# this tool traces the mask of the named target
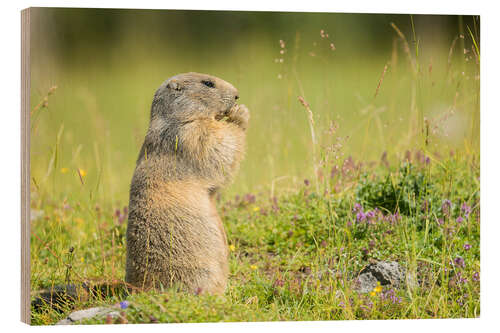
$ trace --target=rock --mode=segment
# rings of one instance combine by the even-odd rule
[[[362,293],[367,293],[372,291],[377,285],[377,280],[374,275],[372,275],[369,271],[368,273],[360,274],[356,282],[356,286],[358,290]]]
[[[70,319],[66,318],[64,319],[63,319],[56,323],[56,325],[68,325],[72,324],[72,321]]]
[[[405,281],[405,273],[401,266],[395,261],[390,262],[388,261],[380,261],[375,263],[371,263],[360,272],[356,282],[358,291],[365,293],[372,291],[377,285],[377,281],[382,285],[391,285],[397,288]]]
[[[45,305],[49,305],[53,308],[57,308],[69,302],[73,302],[80,298],[85,299],[89,289],[86,284],[81,285],[71,284],[64,285],[57,285],[40,291],[34,292],[35,299],[31,303],[31,304],[37,312]]]
[[[97,317],[102,317],[108,315],[114,318],[119,317],[119,312],[112,308],[100,307],[94,307],[89,309],[79,310],[71,313],[67,318],[63,319],[56,323],[56,325],[66,325],[70,324],[86,319]]]

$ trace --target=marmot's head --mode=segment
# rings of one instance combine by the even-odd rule
[[[239,97],[237,89],[227,82],[219,78],[205,74],[195,73],[186,73],[177,75],[167,80],[159,87],[154,96],[151,114],[152,117],[160,117],[168,121],[179,122],[188,121],[194,118],[201,117],[215,117],[223,115],[233,107]]]

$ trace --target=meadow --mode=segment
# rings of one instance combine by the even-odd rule
[[[208,48],[176,43],[175,52],[140,33],[139,23],[132,21],[120,42],[105,55],[96,55],[83,48],[69,64],[42,51],[32,67],[31,124],[31,291],[68,283],[116,284],[124,280],[128,187],[147,126],[152,95],[162,81],[177,73],[192,71],[210,73],[231,82],[240,90],[240,102],[248,106],[251,114],[246,156],[235,182],[218,197],[218,209],[226,229],[230,252],[230,278],[225,296],[192,295],[169,290],[128,295],[110,292],[56,308],[44,307],[32,313],[32,324],[54,324],[73,310],[121,303],[119,319],[97,318],[85,323],[116,323],[299,320],[328,320],[479,317],[480,311],[480,181],[479,177],[480,63],[478,21],[471,25],[461,25],[451,39],[431,39],[429,32],[421,34],[413,16],[401,15],[400,19],[412,23],[403,30],[398,23],[386,22],[390,42],[383,49],[354,34],[355,46],[341,30],[343,20],[333,23],[322,15],[313,28],[244,35],[226,48]],[[367,294],[357,291],[356,279],[363,268],[377,260],[397,261],[405,271],[405,281],[401,286],[382,285]]]

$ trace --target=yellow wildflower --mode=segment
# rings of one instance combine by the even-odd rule
[[[70,170],[68,168],[64,167],[60,169],[60,172],[64,174],[68,172]]]
[[[381,288],[380,282],[377,282],[377,285],[370,293],[371,296],[375,296],[376,295],[382,291],[382,286]]]
[[[230,251],[235,251],[235,246],[232,244],[230,245],[229,246]]]
[[[85,177],[87,173],[86,170],[79,168],[78,171],[81,176],[81,177]]]
[[[256,206],[252,209],[256,212],[260,210],[261,209],[257,206]]]
[[[249,267],[253,270],[256,270],[257,268],[257,266],[256,265],[252,265]]]
[[[84,262],[84,257],[81,257],[80,260],[83,264]]]

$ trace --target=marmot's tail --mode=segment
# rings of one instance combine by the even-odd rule
[[[58,311],[63,311],[77,302],[84,302],[93,299],[101,299],[109,296],[126,297],[129,293],[128,289],[124,283],[118,283],[109,284],[91,285],[87,283],[61,285],[53,286],[49,288],[41,290],[35,293],[34,298],[31,303],[31,307],[33,311],[38,312],[44,308],[49,307]]]

